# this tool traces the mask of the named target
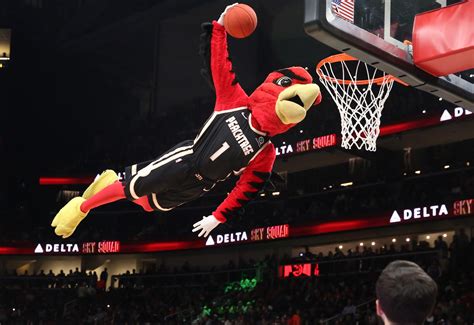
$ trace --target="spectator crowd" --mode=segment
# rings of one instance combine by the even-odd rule
[[[259,261],[242,259],[236,263],[230,262],[224,266],[205,269],[186,263],[179,268],[172,268],[162,265],[151,271],[132,270],[122,274],[112,276],[112,286],[106,290],[102,283],[109,277],[106,269],[98,276],[93,272],[85,272],[78,269],[55,275],[41,271],[37,274],[6,275],[0,276],[0,322],[11,323],[31,322],[36,323],[61,322],[75,324],[120,324],[124,323],[228,325],[245,324],[378,324],[374,308],[374,285],[379,273],[391,260],[404,259],[416,262],[439,284],[438,302],[433,313],[427,320],[427,324],[472,324],[474,312],[473,261],[473,242],[465,238],[460,231],[452,243],[446,243],[441,236],[432,248],[421,242],[401,246],[399,250],[388,246],[372,252],[370,247],[360,250],[356,248],[344,252],[338,248],[327,254],[305,251],[297,257],[281,256],[268,256]],[[319,276],[280,278],[277,271],[279,264],[302,263],[319,263]]]

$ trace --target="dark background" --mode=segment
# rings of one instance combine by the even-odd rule
[[[0,166],[2,173],[0,184],[0,209],[3,224],[27,229],[39,227],[49,231],[49,222],[57,209],[65,203],[62,190],[84,190],[80,187],[51,188],[39,187],[39,176],[92,176],[107,168],[122,170],[124,166],[151,159],[182,140],[193,138],[212,111],[214,95],[200,74],[201,60],[198,54],[200,23],[218,18],[229,1],[151,1],[33,0],[11,1],[1,0],[0,5],[0,27],[12,28],[12,58],[7,67],[0,70],[1,117],[0,122]],[[244,40],[229,39],[230,52],[242,86],[250,94],[271,70],[294,65],[307,66],[315,78],[315,63],[336,52],[306,35],[303,28],[304,1],[261,0],[248,2],[258,13],[258,28],[252,36]],[[423,109],[427,115],[438,114],[451,105],[414,89],[395,85],[383,111],[382,125],[421,117]],[[305,121],[283,136],[273,139],[276,146],[295,139],[340,132],[340,116],[328,93],[323,89],[324,102],[310,111]],[[316,169],[293,176],[289,183],[294,195],[304,191],[321,191],[324,184],[348,174],[348,165],[344,164],[326,169]],[[402,165],[403,149],[394,153],[379,152],[375,158],[379,167],[377,173],[366,170],[360,178],[393,178],[389,166]],[[223,188],[214,200],[205,204],[212,206],[222,200],[228,188]],[[444,157],[465,149],[466,144],[442,152]],[[421,7],[433,6],[434,1],[419,0]],[[424,163],[429,165],[431,154],[422,153]],[[138,220],[150,220],[149,216],[139,215]],[[377,16],[374,10],[371,23],[376,24]],[[368,1],[367,5],[373,8],[376,1]]]

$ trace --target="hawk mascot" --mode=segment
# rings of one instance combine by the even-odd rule
[[[88,187],[81,197],[72,198],[57,214],[51,224],[57,235],[66,238],[72,235],[78,225],[92,209],[118,200],[127,199],[139,205],[146,211],[168,211],[197,198],[212,190],[216,183],[223,181],[233,174],[240,175],[238,182],[222,203],[212,213],[193,225],[193,232],[199,232],[198,236],[207,237],[212,230],[234,214],[260,191],[271,174],[276,155],[275,147],[270,141],[273,136],[284,133],[304,119],[309,109],[321,101],[320,87],[313,83],[311,75],[302,67],[291,67],[271,72],[249,97],[237,81],[227,49],[227,34],[223,25],[223,20],[227,10],[233,6],[228,6],[217,21],[203,24],[201,52],[206,62],[206,73],[216,93],[216,100],[213,112],[194,140],[185,141],[172,148],[153,161],[135,164],[125,169],[125,178],[120,182],[117,175],[113,170],[106,170]]]

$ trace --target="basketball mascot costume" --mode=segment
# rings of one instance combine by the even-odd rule
[[[308,110],[320,102],[321,98],[319,87],[313,83],[311,75],[302,67],[292,67],[275,71],[269,74],[262,84],[249,96],[245,92],[237,82],[227,50],[227,34],[223,25],[223,19],[226,12],[232,6],[228,6],[217,21],[203,24],[204,33],[202,37],[201,52],[206,59],[207,71],[216,93],[216,99],[214,111],[195,139],[183,142],[164,153],[154,161],[132,165],[125,170],[125,178],[120,182],[116,173],[111,170],[106,170],[88,187],[81,197],[72,198],[57,214],[51,224],[57,235],[66,238],[72,235],[78,225],[92,209],[122,199],[127,199],[139,205],[146,211],[167,211],[201,196],[212,189],[217,182],[223,181],[233,174],[241,176],[233,189],[213,213],[193,225],[193,232],[199,232],[198,236],[207,237],[214,228],[231,216],[261,190],[271,173],[276,155],[274,146],[270,141],[271,137],[285,132],[304,119]]]

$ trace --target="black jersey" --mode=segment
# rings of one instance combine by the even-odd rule
[[[153,208],[166,211],[184,203],[195,199],[214,187],[215,183],[225,179],[233,173],[237,174],[241,172],[258,153],[262,150],[269,140],[264,134],[252,127],[250,111],[245,107],[222,111],[214,112],[204,125],[195,140],[184,141],[167,151],[155,160],[133,165],[125,169],[125,194],[131,201],[144,195],[148,196],[150,204]]]
[[[269,139],[265,134],[252,127],[250,111],[247,108],[243,107],[224,111],[214,112],[205,124],[199,134],[194,141],[193,149],[194,153],[197,171],[204,177],[210,180],[217,181],[227,178],[233,172],[238,173],[247,166],[250,161],[259,151]]]

